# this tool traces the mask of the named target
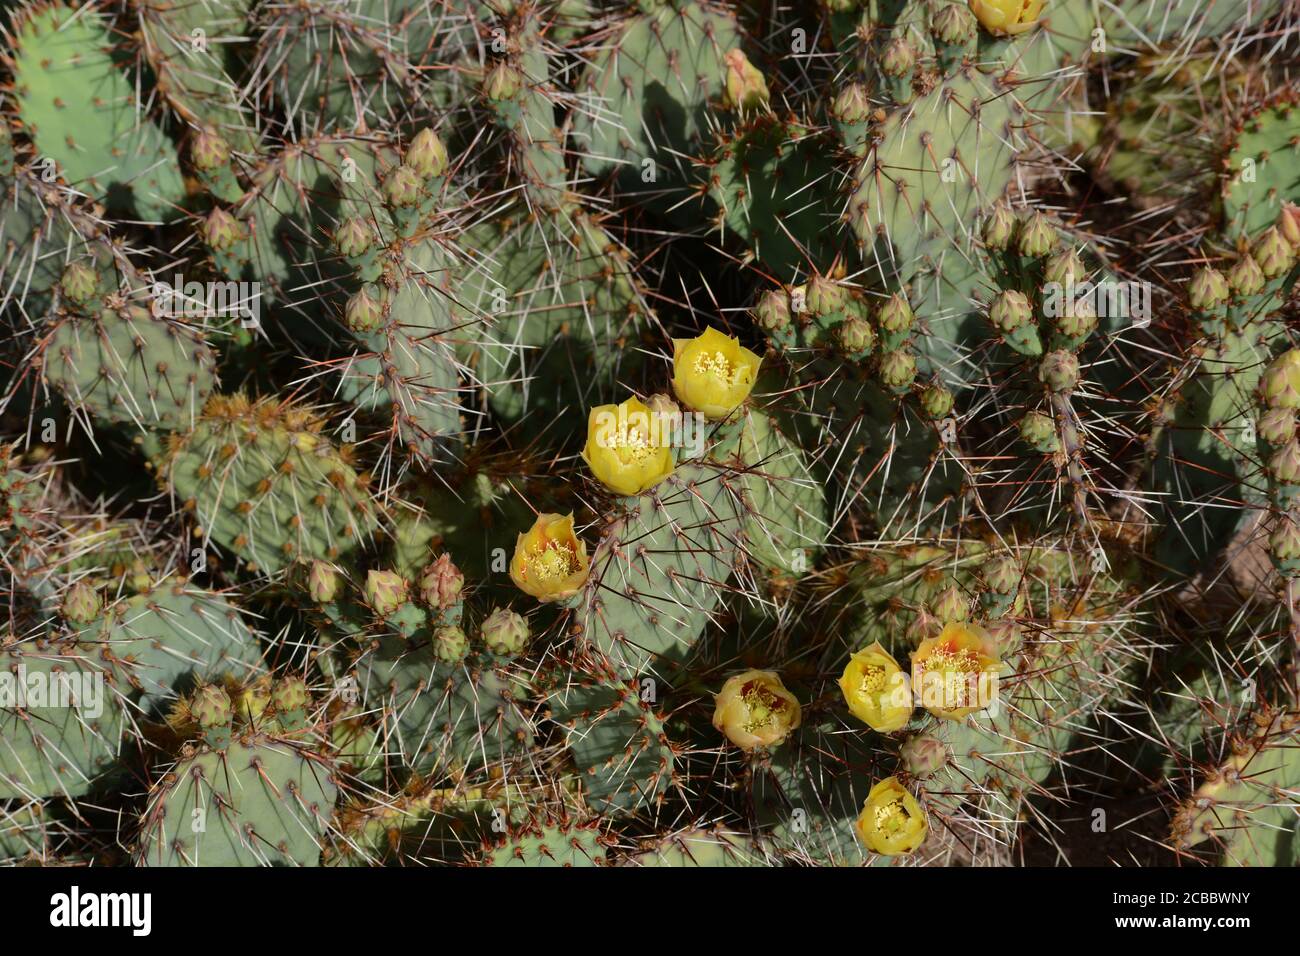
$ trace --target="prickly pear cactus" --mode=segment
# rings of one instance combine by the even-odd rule
[[[757,5],[725,0],[357,0],[272,4],[232,0],[22,0],[7,5],[0,45],[0,341],[0,594],[0,864],[181,866],[700,866],[1294,865],[1300,694],[1300,351],[1293,349],[1300,267],[1300,17],[1287,0],[1056,2],[849,0]]]

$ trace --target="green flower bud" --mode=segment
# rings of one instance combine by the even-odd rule
[[[1237,298],[1244,298],[1258,294],[1263,289],[1266,280],[1263,272],[1259,265],[1250,254],[1243,254],[1227,275],[1227,282],[1230,289]]]
[[[873,109],[865,86],[859,83],[850,83],[837,94],[831,108],[832,116],[838,121],[845,124],[859,124],[867,122],[871,117]]]
[[[931,610],[935,618],[943,623],[960,622],[968,621],[970,614],[970,603],[960,589],[954,585],[947,588],[938,595],[931,604]]]
[[[405,157],[405,164],[426,180],[443,175],[448,168],[448,155],[445,145],[432,129],[424,128],[413,137]]]
[[[1006,250],[1015,232],[1016,226],[1016,218],[1009,208],[999,200],[984,221],[982,229],[982,237],[986,247],[990,250],[997,251]]]
[[[226,166],[230,159],[230,146],[216,131],[204,128],[195,136],[190,145],[190,157],[195,168],[202,172],[208,172]]]
[[[224,250],[233,246],[244,238],[243,226],[228,212],[218,207],[211,210],[203,225],[203,238],[207,245],[215,250]]]
[[[875,333],[868,322],[858,316],[852,316],[838,327],[836,331],[840,347],[845,354],[851,356],[860,356],[869,353],[874,347],[876,339]]]
[[[206,730],[228,726],[233,718],[234,707],[228,692],[222,686],[215,684],[207,684],[198,688],[191,697],[189,704],[189,712],[202,729]]]
[[[1035,211],[1029,218],[1021,222],[1018,239],[1018,252],[1024,257],[1039,258],[1050,255],[1059,243],[1059,236],[1056,229],[1047,217],[1040,211]]]
[[[986,622],[985,629],[997,649],[999,660],[1006,661],[1019,649],[1023,641],[1023,636],[1020,626],[1013,620],[1004,619]]]
[[[367,223],[357,217],[350,217],[342,222],[336,229],[333,239],[336,250],[342,255],[348,258],[355,258],[361,256],[370,248],[372,241],[372,233]]]
[[[1226,278],[1217,269],[1207,266],[1199,270],[1188,285],[1188,300],[1193,309],[1203,312],[1210,312],[1229,301],[1230,293]]]
[[[61,608],[61,616],[70,623],[80,625],[88,624],[99,616],[102,608],[102,602],[98,591],[86,581],[79,581],[70,588],[64,596]]]
[[[1011,333],[1033,322],[1033,309],[1027,297],[1017,290],[1003,290],[994,300],[990,307],[989,318],[992,325],[1002,333]]]
[[[469,639],[465,632],[460,626],[442,626],[435,630],[433,637],[433,649],[435,657],[440,661],[450,664],[458,663],[466,658],[469,653]]]
[[[915,319],[914,313],[904,296],[898,293],[893,293],[880,308],[878,316],[878,323],[882,329],[892,334],[902,334],[908,332],[914,323]]]
[[[1285,484],[1295,484],[1300,483],[1300,441],[1293,438],[1281,446],[1279,450],[1269,459],[1268,466],[1269,475],[1276,481]]]
[[[1055,327],[1062,336],[1071,339],[1082,339],[1092,334],[1098,326],[1098,319],[1095,308],[1088,298],[1071,302],[1055,320]]]
[[[1279,572],[1288,578],[1300,575],[1300,525],[1288,514],[1279,517],[1276,525],[1269,538],[1269,548],[1271,557]]]
[[[900,747],[899,753],[904,769],[915,778],[922,779],[929,777],[946,765],[949,755],[946,745],[937,737],[927,734],[921,734],[908,738]],[[954,9],[952,6],[944,9]]]
[[[879,65],[882,73],[889,77],[901,78],[911,74],[916,61],[916,53],[903,37],[895,37],[886,46],[880,58]]]
[[[849,299],[848,291],[833,280],[822,276],[815,276],[806,283],[805,303],[809,311],[816,316],[825,316],[842,310],[847,306]]]
[[[481,628],[481,637],[489,652],[499,656],[517,656],[525,650],[531,636],[527,622],[523,616],[512,610],[505,608],[495,608],[483,622]]]
[[[1017,560],[1008,554],[988,559],[980,568],[981,577],[987,587],[1000,594],[1011,594],[1017,590],[1023,577],[1023,571]],[[1051,429],[1051,434],[1055,437],[1055,430],[1049,418],[1047,422]],[[1029,414],[1040,414],[1033,412]]]
[[[1051,417],[1038,411],[1030,411],[1021,420],[1019,427],[1020,436],[1029,446],[1042,453],[1049,454],[1056,452],[1060,447],[1055,425]]]
[[[1288,201],[1284,202],[1276,225],[1277,229],[1293,248],[1300,252],[1300,206]]]
[[[517,95],[523,87],[524,79],[520,71],[507,61],[498,62],[488,74],[484,82],[484,94],[489,100],[497,102],[512,99]]]
[[[922,409],[930,419],[942,419],[949,415],[954,405],[954,395],[941,384],[936,383],[929,386],[921,393],[920,402]]]
[[[881,384],[889,390],[900,393],[909,389],[915,378],[917,370],[915,357],[909,352],[904,350],[891,350],[881,355],[878,373]]]
[[[304,710],[310,702],[310,696],[306,683],[300,676],[290,676],[277,681],[272,691],[271,701],[277,712],[281,714]]]
[[[755,318],[761,328],[768,332],[778,332],[788,327],[790,323],[790,306],[788,296],[783,290],[770,290],[762,295],[754,311]]]
[[[1265,278],[1274,278],[1289,271],[1295,262],[1295,253],[1291,245],[1276,226],[1264,231],[1253,249],[1253,257]]]
[[[1279,445],[1294,438],[1297,421],[1295,411],[1291,408],[1273,408],[1264,413],[1259,419],[1257,426],[1257,433],[1260,439],[1271,445]]]
[[[383,289],[372,284],[364,286],[350,297],[345,307],[345,321],[349,329],[358,333],[370,332],[379,327],[383,320]]]
[[[938,43],[949,46],[959,46],[967,44],[974,38],[977,28],[975,17],[966,6],[955,3],[942,5],[934,14],[931,20],[930,31]]]
[[[1039,374],[1040,380],[1055,392],[1069,392],[1078,385],[1080,377],[1078,358],[1071,352],[1064,350],[1056,350],[1045,355],[1040,365]]]
[[[1274,359],[1265,371],[1260,382],[1260,389],[1264,404],[1271,408],[1300,409],[1300,349],[1291,349]]]
[[[80,306],[87,305],[98,293],[98,275],[92,267],[81,261],[73,261],[66,265],[60,280],[60,291],[65,298],[74,304]]]
[[[338,595],[341,584],[341,577],[337,570],[327,562],[316,560],[310,565],[307,580],[307,584],[310,597],[316,604],[325,604],[333,602]]]
[[[424,193],[423,180],[419,173],[411,167],[403,164],[390,171],[383,183],[383,191],[386,202],[391,208],[404,208],[416,205]]]
[[[407,599],[407,583],[400,575],[390,571],[370,570],[367,575],[365,593],[367,602],[375,613],[382,617],[395,612]]]
[[[724,54],[725,73],[724,96],[725,105],[732,109],[760,109],[768,104],[770,95],[765,79],[761,71],[750,62],[742,50],[734,49]]]
[[[1086,278],[1087,271],[1081,258],[1071,249],[1053,255],[1048,259],[1044,269],[1044,280],[1064,286],[1077,283]]]

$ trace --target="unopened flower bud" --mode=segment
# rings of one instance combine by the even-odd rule
[[[407,600],[407,583],[399,574],[390,571],[370,570],[367,575],[365,587],[365,594],[368,605],[381,617],[390,614],[399,608]]]
[[[1054,392],[1069,392],[1078,385],[1080,378],[1080,370],[1078,360],[1074,353],[1064,350],[1056,350],[1045,355],[1040,365],[1039,372],[1039,379]]]
[[[424,570],[420,582],[420,594],[425,604],[431,608],[444,610],[454,605],[460,601],[465,579],[463,574],[451,561],[450,555],[442,554]]]
[[[1227,280],[1222,273],[1212,267],[1206,266],[1199,270],[1188,284],[1188,300],[1193,309],[1203,312],[1209,312],[1226,303],[1230,296]]]
[[[512,657],[521,654],[526,648],[531,636],[529,627],[525,618],[511,609],[499,607],[493,610],[483,622],[481,626],[481,637],[488,650],[495,655]]]

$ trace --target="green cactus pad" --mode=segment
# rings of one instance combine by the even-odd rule
[[[135,856],[139,865],[157,867],[318,866],[337,792],[332,766],[325,758],[291,742],[261,734],[234,741],[226,750],[201,750],[180,760],[162,776],[151,791]]]
[[[46,380],[63,393],[71,404],[105,423],[180,430],[190,427],[215,387],[214,356],[197,329],[180,322],[154,316],[147,310],[133,305],[116,309],[103,307],[93,319],[69,314],[55,320],[46,350],[44,366]]]
[[[361,479],[346,457],[320,433],[322,423],[305,409],[263,401],[252,403],[240,396],[212,398],[192,432],[173,437],[161,470],[169,491],[192,511],[204,538],[226,548],[263,573],[275,574],[300,559],[332,560],[361,546],[376,524],[375,508]]]
[[[73,644],[26,641],[0,649],[0,751],[0,800],[40,798],[50,796],[79,797],[92,791],[111,770],[128,720],[110,669],[100,662],[98,652]]]
[[[51,1],[22,13],[15,22],[10,53],[16,111],[35,145],[39,162],[50,160],[61,179],[91,195],[122,205],[118,190],[129,190],[139,216],[160,221],[174,218],[186,192],[175,153],[162,131],[143,112],[129,78],[115,66],[109,51],[113,42],[100,16],[92,10],[71,8]]]

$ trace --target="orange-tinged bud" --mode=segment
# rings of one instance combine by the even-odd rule
[[[855,830],[860,840],[869,850],[882,855],[893,856],[912,852],[924,842],[928,832],[928,825],[925,814],[913,795],[905,789],[896,777],[889,777],[873,786],[864,802],[863,809],[855,824]]]
[[[754,109],[766,107],[769,100],[769,91],[763,74],[749,61],[743,50],[736,49],[730,51],[723,56],[726,67],[725,90],[725,103],[729,108]]]
[[[838,681],[839,686],[850,712],[878,733],[889,733],[899,730],[908,723],[913,709],[910,682],[898,662],[877,642],[853,654]]]
[[[745,401],[753,387],[761,361],[758,355],[740,345],[737,338],[729,336],[710,326],[696,339],[674,339],[673,387],[678,399],[690,408],[714,420],[724,419]]]
[[[538,516],[530,530],[518,536],[510,567],[510,577],[520,589],[541,601],[558,601],[572,596],[583,586],[590,572],[585,543],[576,537],[573,516],[547,513]]]
[[[801,723],[801,708],[799,702],[784,686],[779,676],[773,671],[751,670],[733,676],[726,681],[716,698],[713,725],[735,745],[747,751],[778,746]]]

